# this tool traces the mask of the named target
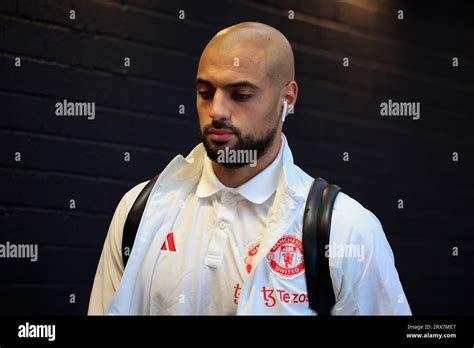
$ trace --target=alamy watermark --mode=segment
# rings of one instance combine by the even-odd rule
[[[0,244],[0,258],[29,258],[31,262],[36,262],[38,259],[38,244],[14,244],[7,241],[5,244]]]
[[[330,243],[325,246],[325,256],[335,258],[356,258],[360,262],[364,260],[365,256],[365,245],[361,244],[346,244]]]
[[[420,106],[420,102],[400,102],[389,100],[380,103],[380,116],[403,116],[412,117],[413,120],[419,120],[421,116]]]
[[[55,332],[56,332],[54,324],[43,325],[31,324],[27,321],[24,325],[19,325],[18,330],[18,338],[46,338],[50,341],[55,341]]]
[[[95,120],[95,102],[69,102],[65,99],[61,102],[57,102],[55,105],[56,110],[55,111],[56,116],[86,116],[88,120]]]
[[[220,163],[238,163],[249,164],[250,167],[255,167],[257,163],[257,150],[247,150],[243,149],[237,150],[233,149],[229,149],[229,147],[226,147],[217,151],[218,155],[217,162]]]

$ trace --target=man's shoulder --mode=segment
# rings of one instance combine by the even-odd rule
[[[345,229],[353,229],[364,230],[368,228],[381,227],[381,223],[374,214],[355,199],[342,191],[343,187],[335,199],[333,206],[332,221],[332,225],[336,225],[339,227],[345,227]],[[298,166],[294,164],[291,178],[293,187],[307,197],[312,183],[315,179],[310,175],[304,171]]]
[[[355,241],[362,242],[368,242],[378,235],[383,232],[381,223],[374,213],[373,213],[356,200],[343,192],[340,192],[336,198],[333,209],[332,220],[332,229],[335,233],[334,237],[341,242]]]
[[[129,212],[133,204],[142,190],[149,181],[148,179],[147,181],[137,184],[127,191],[123,196],[119,204],[119,205],[126,214]]]

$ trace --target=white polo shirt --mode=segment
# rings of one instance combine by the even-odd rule
[[[148,314],[236,314],[239,294],[243,283],[252,270],[252,262],[257,252],[266,227],[265,222],[268,211],[273,203],[281,169],[281,158],[282,152],[280,146],[280,151],[272,163],[252,179],[235,189],[224,186],[215,175],[210,160],[206,155],[204,159],[202,176],[197,186],[185,201],[174,225],[173,231],[169,231],[168,236],[159,258],[155,260],[156,254],[152,248],[146,257],[145,269],[153,267],[150,292],[151,300]]]
[[[123,227],[130,208],[146,182],[137,185],[123,196],[113,216],[99,262],[89,304],[89,314],[129,315],[164,314],[309,315],[318,315],[308,305],[303,257],[302,238],[303,219],[308,192],[314,179],[295,164],[286,137],[282,134],[282,142],[279,154],[273,163],[251,180],[236,189],[226,188],[216,179],[202,143],[198,145],[185,157],[178,155],[163,170],[150,193],[126,268],[123,268],[121,249]],[[332,315],[410,315],[411,311],[395,267],[393,254],[380,222],[376,216],[347,194],[340,192],[334,202],[329,243],[334,247],[329,259],[330,273],[336,301],[331,311]]]

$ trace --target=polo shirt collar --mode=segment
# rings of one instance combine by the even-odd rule
[[[282,168],[282,158],[283,150],[286,145],[286,139],[283,135],[279,151],[272,163],[254,177],[245,183],[235,189],[227,187],[219,181],[214,172],[211,161],[207,155],[204,155],[202,176],[201,177],[197,187],[196,194],[199,197],[208,197],[222,190],[240,194],[241,196],[255,204],[260,204],[268,200],[277,189],[278,183]]]

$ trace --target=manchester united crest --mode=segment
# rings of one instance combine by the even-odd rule
[[[286,235],[281,237],[273,247],[267,256],[268,265],[272,272],[283,278],[290,279],[294,278],[302,274],[304,270],[303,252],[303,248],[301,240],[294,236]]]

